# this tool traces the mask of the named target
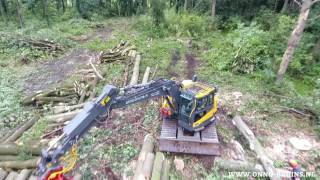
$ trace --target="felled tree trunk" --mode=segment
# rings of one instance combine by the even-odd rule
[[[8,161],[0,162],[0,167],[5,168],[17,169],[21,169],[36,168],[39,160],[39,158],[36,158],[32,159],[24,161]]]
[[[134,174],[134,180],[139,180],[139,179],[144,177],[143,173],[143,169],[144,161],[145,161],[148,154],[153,152],[154,145],[154,141],[153,137],[149,134],[145,136],[144,143],[143,142],[142,148],[139,155],[137,163],[136,170]]]
[[[60,114],[53,115],[51,116],[47,116],[46,119],[50,122],[64,122],[71,119],[77,115],[77,114],[81,112],[81,109],[73,111]]]
[[[155,157],[153,153],[148,153],[144,162],[143,167],[143,175],[144,179],[149,179],[147,180],[151,179],[151,176],[153,167],[154,159]]]
[[[18,175],[18,173],[14,171],[11,171],[8,175],[5,180],[16,180],[16,179]]]
[[[6,140],[5,139],[3,143],[6,143],[13,142],[20,138],[24,132],[33,126],[37,120],[38,119],[34,118],[30,120],[25,123],[19,128],[13,132],[14,133],[10,135],[12,136],[9,136]]]
[[[71,106],[56,106],[52,108],[53,113],[56,114],[62,113],[75,110],[78,109],[82,109],[84,107],[85,103],[80,103],[82,104],[79,104]]]
[[[139,54],[138,54],[135,59],[133,71],[130,83],[130,85],[136,85],[138,83],[139,73],[139,68],[141,59],[141,55]]]
[[[3,161],[15,161],[19,160],[19,156],[15,155],[0,155],[0,162]]]
[[[15,179],[18,180],[27,180],[31,174],[33,172],[29,169],[24,169],[22,170],[21,170],[17,178]]]
[[[266,172],[270,175],[271,175],[270,178],[272,180],[277,180],[280,178],[276,176],[276,170],[273,166],[273,163],[269,158],[263,148],[259,142],[255,137],[253,133],[246,124],[242,121],[241,117],[237,115],[233,119],[233,121],[236,126],[243,136],[246,138],[250,145],[250,149],[254,151],[261,162]]]
[[[292,59],[295,49],[297,48],[303,34],[304,29],[309,15],[310,9],[313,3],[312,0],[303,0],[302,3],[298,20],[296,25],[289,38],[287,48],[282,58],[282,59],[277,75],[277,82],[281,82],[283,80],[284,76],[289,64]]]
[[[144,74],[142,82],[142,84],[144,84],[148,83],[150,72],[150,67],[147,67]]]
[[[4,178],[6,177],[8,173],[1,168],[0,169],[0,180],[6,179]]]
[[[0,144],[0,155],[18,155],[21,151],[32,154],[33,155],[40,155],[41,153],[41,149],[42,147],[38,145],[26,145],[22,146],[11,143],[9,144]]]
[[[161,177],[163,165],[165,158],[163,154],[164,153],[158,152],[157,151],[155,158],[153,167],[152,176],[152,180],[157,180],[161,179]]]

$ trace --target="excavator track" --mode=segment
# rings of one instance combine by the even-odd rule
[[[212,123],[203,130],[199,132],[196,132],[192,135],[188,135],[184,134],[182,128],[177,125],[177,121],[171,120],[163,120],[160,138],[160,145],[159,147],[160,151],[168,152],[183,153],[192,154],[205,155],[220,156],[220,147],[215,124],[216,123]]]

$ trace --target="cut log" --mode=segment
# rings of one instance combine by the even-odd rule
[[[40,158],[36,158],[32,159],[23,161],[8,161],[0,162],[0,167],[2,168],[19,169],[28,169],[37,168],[38,160],[39,162]]]
[[[249,172],[265,172],[262,165],[258,164],[251,163],[246,161],[231,160],[227,159],[216,158],[215,161],[215,167],[217,167],[220,169],[234,171],[239,171],[244,172],[242,171]],[[277,175],[281,175],[283,177],[290,177],[291,172],[287,170],[281,169],[275,169],[277,174]],[[260,167],[262,168],[259,168]]]
[[[74,175],[73,180],[82,180],[82,175],[77,173],[77,174]]]
[[[8,175],[5,180],[16,180],[16,179],[18,175],[18,173],[14,171],[11,171]]]
[[[53,122],[64,122],[71,119],[76,116],[80,111],[81,113],[81,109],[79,110],[77,110],[73,111],[60,114],[53,115],[45,117],[48,120],[46,121]]]
[[[158,68],[158,63],[155,68],[151,77],[151,80],[153,80],[156,75]]]
[[[139,73],[139,68],[141,59],[141,55],[139,54],[138,54],[135,59],[133,71],[130,83],[129,85],[136,85],[138,83]]]
[[[153,167],[154,159],[155,157],[153,153],[148,153],[144,162],[143,167],[143,173],[141,174],[144,180],[145,179],[150,180],[151,178],[152,171]],[[139,174],[139,179],[141,179],[140,176]]]
[[[40,155],[42,147],[38,145],[26,145],[22,146],[12,143],[8,144],[0,144],[0,155],[17,155],[21,152],[23,151],[24,152],[29,153],[33,155]]]
[[[38,180],[38,178],[36,177],[37,176],[31,175],[28,180]]]
[[[163,165],[165,158],[162,152],[157,152],[155,157],[152,173],[152,178],[150,179],[154,180],[158,180],[161,179],[162,172],[163,166]]]
[[[27,180],[31,174],[32,172],[32,170],[28,169],[24,169],[20,171],[20,173],[16,179],[17,180]]]
[[[7,172],[1,168],[0,169],[0,180],[4,180],[8,174],[8,172]]]
[[[24,132],[33,126],[37,120],[36,118],[33,118],[23,124],[20,128],[16,129],[16,131],[11,134],[3,143],[6,143],[13,142],[20,138]]]
[[[250,145],[250,149],[254,151],[257,155],[258,158],[262,164],[265,170],[268,174],[271,180],[276,180],[280,179],[280,178],[276,176],[276,169],[274,168],[272,160],[269,158],[263,148],[259,142],[255,137],[254,134],[244,122],[239,115],[237,115],[233,118],[233,122],[241,133],[246,138]]]
[[[0,155],[0,162],[3,161],[14,161],[19,160],[19,157],[15,155]]]
[[[62,102],[66,103],[71,101],[73,99],[62,97],[44,97],[40,96],[42,97],[36,97],[35,100],[45,102]]]
[[[124,75],[123,86],[124,88],[127,84],[129,73],[129,69],[132,62],[132,61],[131,57],[129,61],[128,61],[124,70]]]
[[[255,164],[247,162],[235,160],[229,160],[218,158],[216,158],[214,163],[215,167],[217,167],[221,169],[227,170],[238,171],[257,172],[264,172],[264,170],[257,167]]]
[[[152,153],[154,148],[154,140],[152,136],[153,135],[147,134],[145,137],[138,159],[135,173],[134,174],[134,180],[138,180],[139,179],[139,175],[143,174],[143,165],[148,153]]]
[[[148,82],[150,73],[150,67],[147,67],[146,69],[143,77],[142,84],[146,84]]]
[[[87,92],[86,88],[84,91],[83,89],[83,93],[82,91],[80,98],[78,102],[78,104],[82,104],[84,102]]]
[[[166,159],[165,161],[164,159],[162,171],[161,180],[168,180],[171,178],[169,177],[170,171],[170,166],[171,168],[170,163],[170,161]]]
[[[63,113],[65,112],[72,111],[78,109],[82,109],[84,107],[85,103],[80,103],[82,104],[79,104],[71,106],[56,106],[52,108],[52,112],[55,114]]]

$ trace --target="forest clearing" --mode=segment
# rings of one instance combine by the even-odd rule
[[[40,1],[36,0],[20,1],[0,0],[0,130],[0,180],[25,179],[60,179],[64,176],[75,179],[276,179],[300,178],[305,179],[319,179],[320,174],[320,0],[270,0],[266,1],[214,0],[117,0],[97,1],[72,0]],[[45,173],[53,174],[50,168],[58,172],[53,176],[44,178]],[[188,111],[184,96],[193,107]],[[190,83],[199,89],[188,90]],[[181,115],[183,111],[188,112],[187,117]]]

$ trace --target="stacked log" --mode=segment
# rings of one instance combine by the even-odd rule
[[[139,155],[133,180],[151,180],[149,179],[156,180],[169,180],[169,175],[170,163],[167,159],[166,161],[164,154],[160,152],[156,152],[155,156],[153,152],[154,148],[154,141],[155,141],[149,133],[145,138]]]
[[[32,175],[34,171],[33,169],[23,169],[19,171],[12,171],[8,172],[0,168],[0,180],[35,180],[37,179],[36,176]]]
[[[41,40],[29,39],[24,39],[22,42],[28,46],[29,46],[35,49],[43,51],[54,52],[62,52],[64,48],[57,43],[56,42],[45,39],[46,40],[40,39]]]
[[[153,165],[152,176],[151,180],[168,180],[169,178],[169,174],[170,164],[169,160],[165,159],[165,157],[163,153],[161,152],[157,152],[156,155],[155,160]]]
[[[139,68],[141,59],[141,55],[139,54],[138,54],[135,59],[134,64],[133,71],[130,83],[129,85],[134,85],[138,84],[139,72]]]
[[[154,141],[153,137],[149,134],[147,135],[146,135],[143,143],[142,148],[139,155],[135,173],[134,176],[134,180],[138,180],[147,179],[147,177],[150,177],[150,171],[147,170],[151,169],[153,168],[143,168],[148,165],[144,165],[145,163],[145,162],[149,164],[149,166],[151,166],[150,163],[152,156],[151,154],[153,153],[154,145]],[[148,160],[146,160],[147,158],[148,156]]]
[[[44,91],[39,91],[34,94],[30,96],[25,97],[22,101],[23,106],[24,105],[34,105],[41,106],[47,104],[57,104],[61,103],[66,104],[74,104],[78,101],[79,95],[76,90],[80,88],[79,87],[75,85],[76,86],[71,86],[59,87]]]
[[[127,41],[123,41],[115,47],[109,50],[102,53],[100,57],[101,64],[102,63],[109,63],[117,61],[125,61],[129,59],[129,57],[136,53],[135,48],[136,50],[135,46],[130,44],[131,43]]]

